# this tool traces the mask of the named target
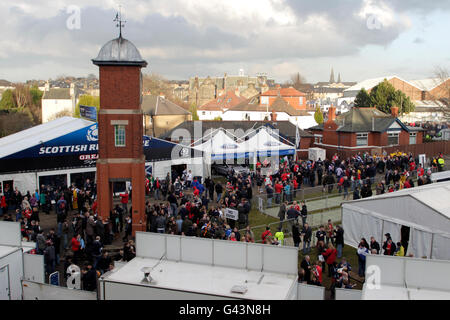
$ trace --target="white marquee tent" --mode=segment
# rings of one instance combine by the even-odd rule
[[[269,156],[274,154],[283,155],[291,154],[291,155],[295,154],[295,146],[284,143],[280,141],[279,137],[275,137],[274,134],[269,133],[267,127],[261,127],[259,131],[254,135],[247,140],[243,142],[242,141],[242,145],[247,152],[260,156]]]
[[[212,161],[216,160],[227,159],[242,158],[248,156],[248,154],[246,154],[247,150],[243,148],[242,144],[237,142],[232,138],[228,135],[224,129],[218,129],[210,133],[210,136],[208,140],[201,144],[192,146],[192,147],[205,153],[205,156],[210,155]]]
[[[402,225],[410,228],[408,253],[412,253],[415,257],[427,257],[433,259],[450,260],[450,182],[441,182],[414,188],[406,189],[387,194],[345,203],[342,206],[342,221],[344,232],[344,239],[346,244],[356,247],[363,236],[368,241],[372,235],[381,244],[386,233],[390,233],[394,242],[400,241]]]

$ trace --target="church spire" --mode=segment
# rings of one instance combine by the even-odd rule
[[[329,83],[335,83],[334,72],[333,68],[332,67],[331,71]]]
[[[341,76],[339,72],[338,77],[337,83],[341,83]]]

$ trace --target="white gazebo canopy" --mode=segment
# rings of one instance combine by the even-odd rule
[[[219,129],[211,133],[209,140],[199,145],[193,146],[193,148],[200,150],[211,156],[211,160],[231,159],[248,157],[248,151],[243,147],[242,143],[239,143],[229,136],[224,129]]]
[[[243,148],[248,152],[259,156],[290,155],[294,155],[296,150],[295,146],[286,144],[282,142],[279,136],[274,133],[270,133],[266,127],[261,127],[258,132],[246,141],[242,142]]]

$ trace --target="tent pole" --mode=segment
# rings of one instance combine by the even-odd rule
[[[433,255],[433,247],[434,237],[434,233],[432,233],[431,243],[430,250],[430,259],[432,259]]]

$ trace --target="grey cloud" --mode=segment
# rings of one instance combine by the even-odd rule
[[[310,1],[287,0],[287,4],[295,13],[300,22],[294,29],[277,26],[273,21],[269,21],[259,29],[255,26],[254,30],[234,34],[224,26],[199,28],[191,24],[181,16],[173,16],[165,17],[156,13],[150,14],[141,22],[134,20],[132,16],[126,17],[127,22],[122,34],[140,49],[157,48],[172,53],[166,57],[154,56],[143,56],[149,63],[148,71],[156,71],[162,74],[181,75],[176,78],[186,77],[195,74],[215,73],[215,66],[245,63],[280,63],[294,59],[307,59],[321,57],[336,57],[352,55],[368,44],[387,46],[403,32],[405,27],[400,24],[373,30],[368,28],[365,20],[356,18],[353,14],[361,9],[362,1],[338,1],[332,0]],[[60,69],[62,65],[70,65],[71,70],[76,68],[83,72],[92,72],[93,68],[90,59],[95,57],[101,45],[118,35],[114,22],[115,10],[90,6],[81,9],[81,30],[70,30],[65,27],[68,16],[63,7],[54,18],[45,19],[30,16],[17,8],[11,8],[9,14],[14,16],[18,22],[5,36],[10,41],[19,41],[23,43],[22,52],[17,53],[7,59],[0,60],[0,67],[11,70],[15,67],[34,66],[44,62],[53,64],[56,68],[46,72],[54,76],[66,72]],[[329,32],[305,26],[301,22],[314,14],[323,14],[333,27]],[[407,10],[407,6],[393,0],[386,2],[396,10],[403,11]],[[445,8],[446,4],[442,0],[430,5],[434,8]],[[60,52],[60,56],[47,55],[44,49]],[[205,55],[202,50],[207,50],[213,54]]]

